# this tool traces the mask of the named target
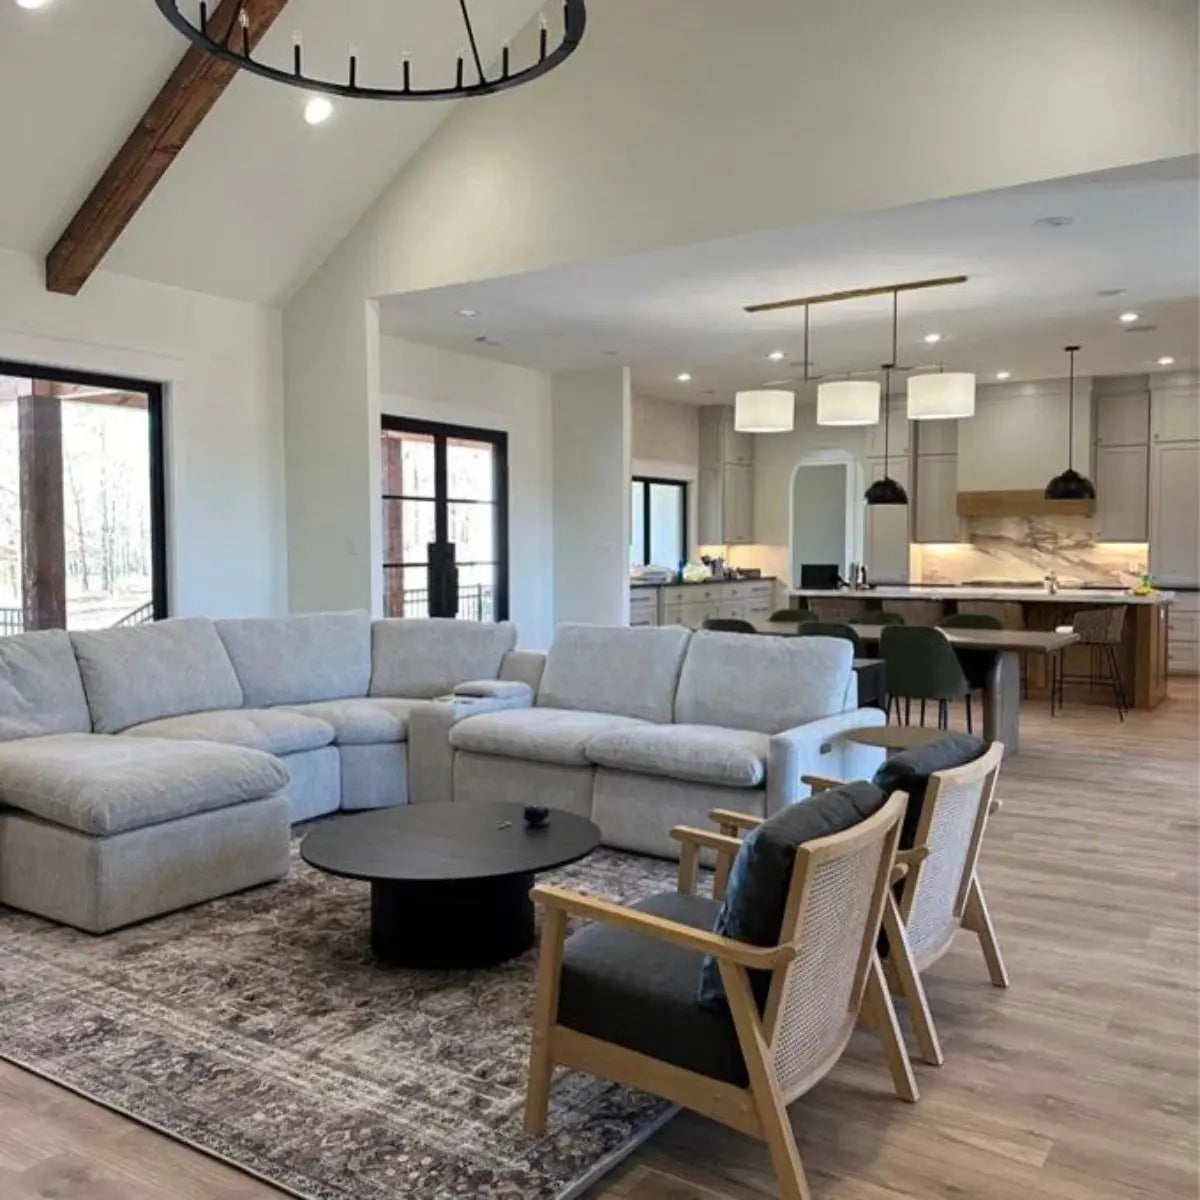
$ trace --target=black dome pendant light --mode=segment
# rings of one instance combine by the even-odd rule
[[[883,365],[884,381],[882,400],[882,419],[884,426],[884,477],[870,484],[865,494],[866,504],[871,506],[884,505],[907,505],[910,501],[902,485],[888,474],[889,443],[890,387],[891,373],[897,363],[898,291],[893,290],[892,353],[891,361]]]
[[[1073,470],[1074,396],[1075,366],[1075,356],[1081,347],[1077,345],[1064,347],[1069,356],[1069,414],[1068,469],[1050,480],[1044,491],[1044,498],[1048,500],[1090,500],[1095,498],[1096,490],[1091,480]]]

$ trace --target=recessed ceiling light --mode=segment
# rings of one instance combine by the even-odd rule
[[[678,382],[685,383],[692,381],[692,374],[685,372],[681,372],[677,377]]]
[[[1007,370],[1000,370],[995,373],[995,378],[999,381],[1005,381],[1011,379],[1011,372]]]
[[[942,334],[935,332],[931,332],[924,335],[924,342],[928,344],[936,344],[942,340]]]
[[[311,126],[321,125],[330,119],[334,110],[332,102],[325,96],[311,97],[307,102],[304,111],[304,119]]]
[[[781,350],[776,350],[769,353],[768,358],[772,361],[781,361],[786,357],[786,353]]]
[[[1057,228],[1072,225],[1075,218],[1063,215],[1050,215],[1037,219],[1032,223],[1037,226]]]
[[[32,10],[45,7],[51,0],[16,0],[17,5],[23,9]]]
[[[470,308],[460,308],[456,313],[461,317],[467,319],[475,319],[478,315],[478,311]]]
[[[1175,360],[1173,356],[1165,355],[1158,358],[1157,362],[1159,366],[1166,367],[1174,364]]]
[[[1099,290],[1096,295],[1100,297],[1110,298],[1126,294],[1127,289],[1120,287],[1114,287]]]
[[[1120,314],[1119,321],[1124,324],[1131,324],[1139,320],[1139,313],[1132,311],[1128,311]]]

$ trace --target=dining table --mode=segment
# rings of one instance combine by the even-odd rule
[[[1043,654],[1055,661],[1065,648],[1079,641],[1079,635],[1071,631],[1010,630],[951,627],[940,630],[956,650],[993,652],[994,656],[983,691],[983,736],[986,741],[1002,741],[1009,756],[1018,753],[1020,744],[1019,716],[1021,695],[1020,662],[1022,654]],[[803,626],[796,621],[753,621],[757,633],[779,636],[797,636]],[[850,624],[865,648],[877,648],[885,625]]]

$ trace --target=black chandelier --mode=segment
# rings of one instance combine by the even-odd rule
[[[397,53],[398,86],[382,86],[360,82],[357,53],[350,49],[345,79],[322,78],[305,74],[301,40],[295,41],[290,69],[270,64],[254,57],[254,49],[264,30],[255,30],[247,3],[224,3],[212,13],[208,3],[200,2],[198,19],[192,20],[180,11],[180,0],[156,0],[159,10],[175,28],[197,46],[232,65],[274,81],[308,91],[359,99],[402,101],[461,99],[494,93],[532,81],[565,61],[579,46],[586,28],[586,0],[563,0],[564,19],[562,41],[551,49],[549,29],[543,20],[535,60],[523,66],[514,66],[508,45],[504,46],[499,64],[490,76],[483,62],[467,0],[458,0],[463,20],[469,59],[464,52],[457,57],[453,83],[432,87],[415,85],[409,54]]]

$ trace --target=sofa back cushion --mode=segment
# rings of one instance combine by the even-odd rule
[[[371,671],[370,616],[365,610],[271,618],[219,620],[215,626],[234,666],[244,694],[244,705],[255,708],[366,696]]]
[[[690,635],[688,630],[676,627],[642,627],[634,628],[581,625],[563,625],[557,630],[540,683],[536,702],[538,706],[609,713],[661,723],[671,722],[676,685]]]
[[[678,723],[714,725],[773,734],[843,711],[854,654],[850,642],[840,638],[801,638],[710,632],[693,635],[683,665],[673,716]]]
[[[137,724],[156,719],[214,709],[241,707],[243,695],[236,673],[212,621],[200,617],[167,620],[140,626],[71,633],[71,639],[96,733],[116,733]]]
[[[47,630],[0,638],[0,742],[28,737],[64,733],[91,733],[91,719],[69,635],[63,630]]]
[[[372,630],[370,695],[429,699],[449,693],[458,684],[469,681],[498,678],[504,657],[516,646],[517,628],[510,622],[488,623],[439,618],[427,619],[396,618],[375,621]]]

